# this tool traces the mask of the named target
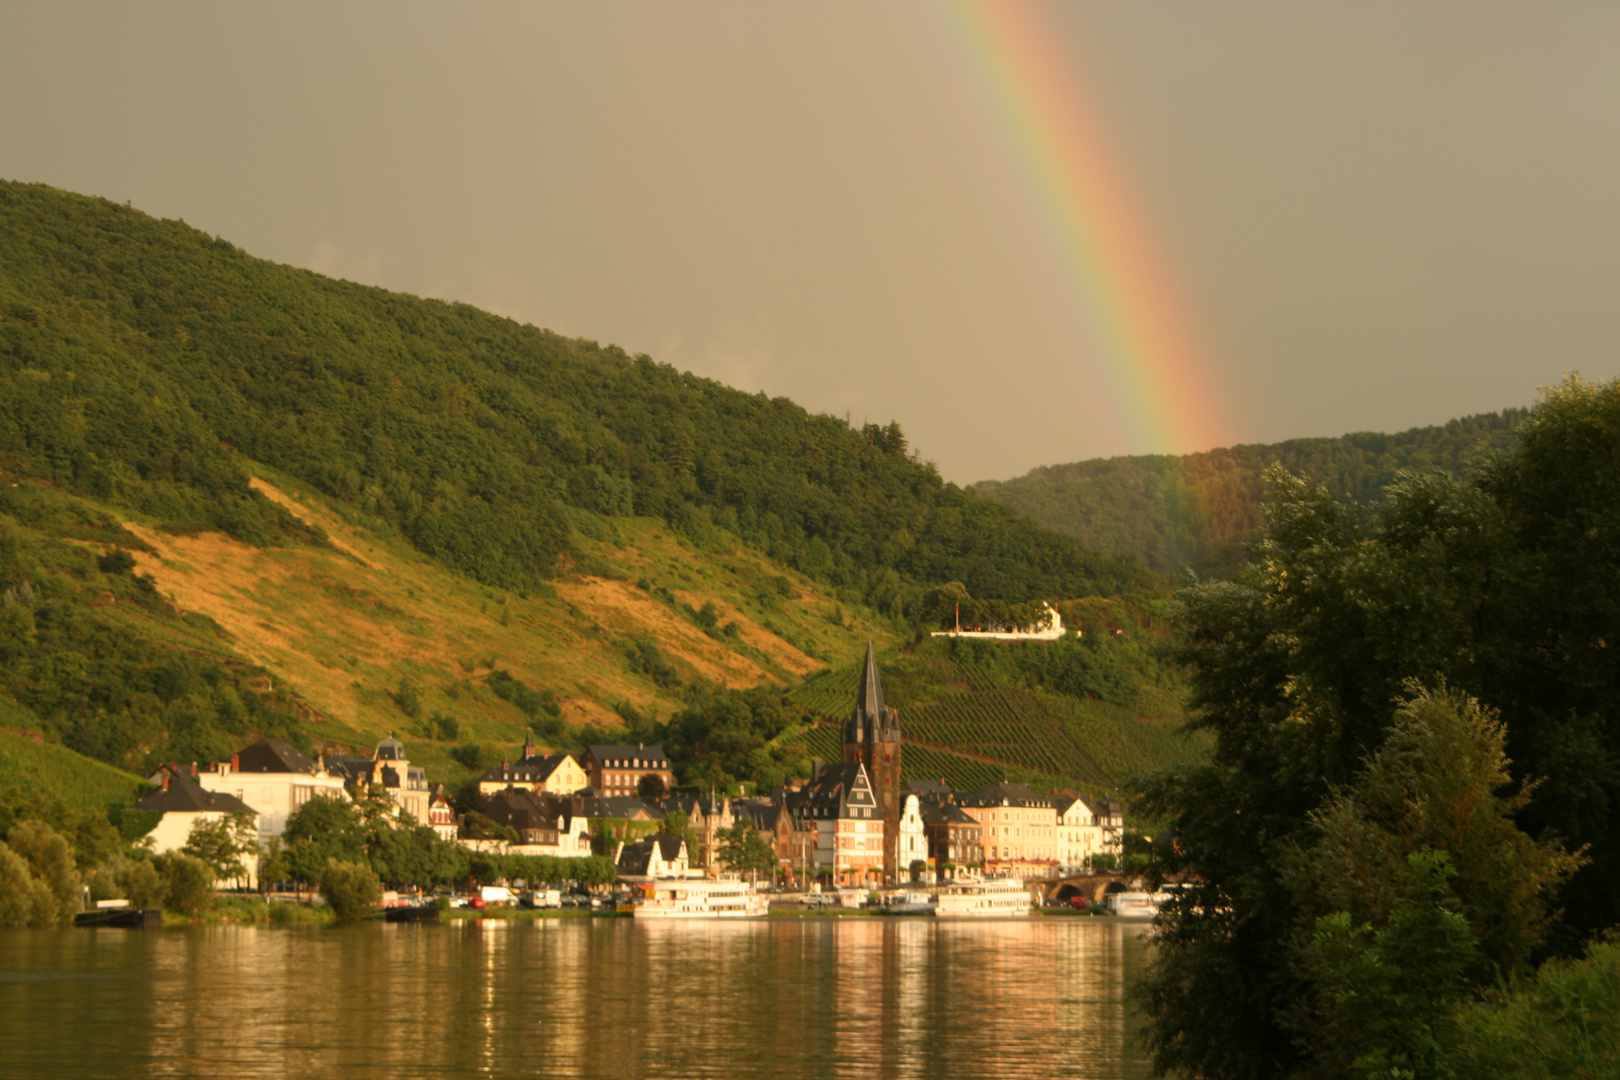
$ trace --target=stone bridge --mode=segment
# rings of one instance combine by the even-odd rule
[[[1077,895],[1083,896],[1091,902],[1100,902],[1110,893],[1139,890],[1145,886],[1145,882],[1138,876],[1125,876],[1107,873],[1092,873],[1049,878],[1035,878],[1025,879],[1025,886],[1041,900],[1066,900]]]

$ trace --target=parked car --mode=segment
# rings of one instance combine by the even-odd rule
[[[1078,910],[1087,910],[1091,905],[1089,899],[1082,895],[1070,896],[1068,904]]]

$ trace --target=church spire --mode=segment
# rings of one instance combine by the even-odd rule
[[[857,714],[864,713],[868,724],[874,725],[880,721],[886,711],[873,646],[869,640],[857,695]]]

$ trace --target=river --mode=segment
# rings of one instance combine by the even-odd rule
[[[464,922],[427,926],[206,927],[152,931],[82,930],[0,932],[0,1075],[23,1077],[322,1077],[326,1076],[680,1078],[763,1076],[775,1080],[840,1077],[969,1078],[981,1076],[1118,1080],[1147,1076],[1146,1058],[1132,1043],[1124,987],[1146,958],[1145,926],[1098,918],[1039,918],[973,923],[871,918],[647,923],[617,919]]]

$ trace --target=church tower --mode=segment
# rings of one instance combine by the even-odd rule
[[[842,763],[864,765],[875,795],[883,824],[885,881],[899,881],[898,847],[901,806],[900,789],[902,736],[897,713],[885,706],[873,648],[869,642],[852,714],[842,727]]]

